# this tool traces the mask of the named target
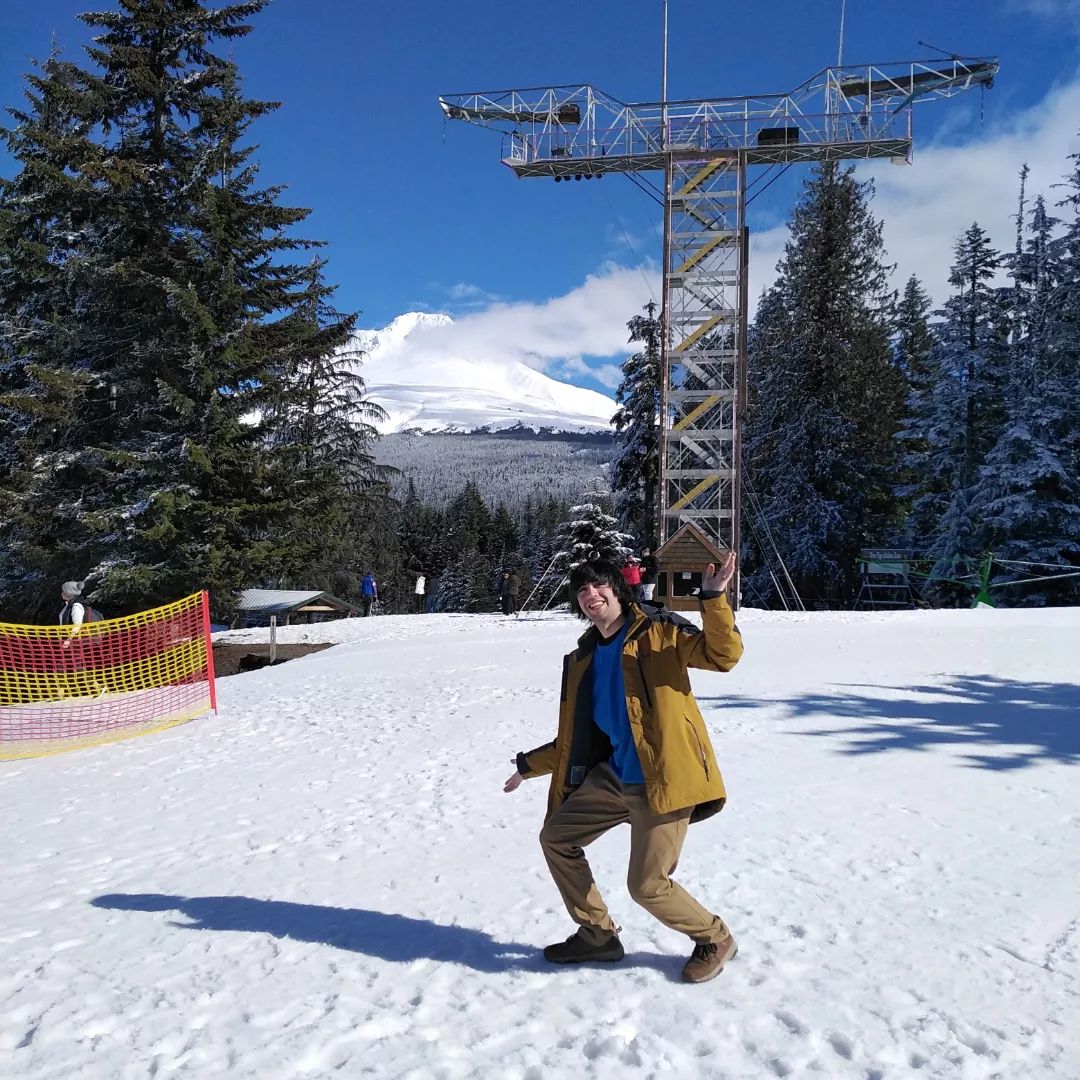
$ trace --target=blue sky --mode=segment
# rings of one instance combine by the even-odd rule
[[[571,4],[356,0],[277,0],[253,20],[253,34],[233,47],[250,96],[283,101],[283,108],[255,127],[264,182],[288,184],[288,201],[313,209],[302,233],[326,241],[339,308],[361,311],[361,326],[379,327],[408,310],[444,311],[473,320],[496,318],[516,354],[562,378],[595,388],[612,387],[628,320],[656,290],[660,208],[621,176],[581,185],[517,179],[499,163],[499,137],[466,124],[444,121],[435,99],[443,93],[590,82],[625,102],[659,97],[661,0],[598,0]],[[1065,155],[1080,148],[1080,0],[908,0],[903,4],[848,0],[845,60],[872,62],[934,56],[919,40],[962,54],[1000,56],[1002,67],[996,88],[917,108],[915,167],[865,166],[880,186],[874,210],[885,220],[886,242],[900,280],[915,271],[940,295],[953,238],[976,217],[1002,245],[1010,243],[1016,172],[1024,159],[1032,161],[1034,187],[1046,190],[1065,173]],[[670,0],[669,96],[678,98],[787,91],[836,58],[840,1],[800,0],[725,6],[715,0]],[[45,57],[53,38],[74,58],[89,38],[76,13],[116,5],[104,0],[0,0],[0,105],[17,104],[31,57]],[[751,207],[753,294],[770,279],[798,187],[800,172],[794,168]],[[0,155],[0,173],[11,174],[13,163]]]

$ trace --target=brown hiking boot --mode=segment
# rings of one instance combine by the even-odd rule
[[[565,941],[547,946],[544,950],[544,957],[550,962],[558,964],[569,964],[590,961],[621,961],[624,957],[624,949],[618,936],[613,934],[605,941],[597,946],[584,940],[578,932]]]
[[[720,943],[697,943],[690,957],[682,969],[682,980],[692,983],[700,983],[708,981],[720,974],[726,962],[737,955],[738,948],[733,938],[729,937]]]

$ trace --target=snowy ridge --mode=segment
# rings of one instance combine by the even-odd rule
[[[379,427],[383,433],[411,430],[425,432],[465,432],[483,429],[496,430],[518,426],[572,432],[610,430],[610,420],[617,407],[613,400],[595,391],[563,383],[513,358],[468,355],[468,341],[455,334],[456,324],[448,315],[411,312],[397,317],[383,330],[360,330],[354,335],[352,346],[365,352],[361,370],[367,385],[367,396],[385,409],[389,419]]]
[[[219,713],[150,737],[0,767],[5,843],[0,889],[0,1059],[18,1080],[160,1076],[271,1080],[371,1076],[455,1080],[821,1077],[825,1080],[1075,1080],[1080,1074],[1080,1031],[1074,1021],[1080,983],[1080,734],[1076,658],[1080,653],[1080,610],[739,614],[747,653],[731,674],[690,673],[731,795],[723,814],[691,826],[676,878],[729,922],[741,950],[716,982],[693,988],[677,981],[690,944],[639,909],[626,894],[627,829],[617,828],[589,848],[589,858],[628,951],[622,964],[554,970],[538,951],[572,930],[536,843],[548,793],[546,777],[503,795],[512,755],[555,735],[562,658],[582,629],[572,617],[391,616],[283,629],[281,640],[336,641],[337,647],[218,683]],[[267,630],[223,634],[225,641],[266,640]]]

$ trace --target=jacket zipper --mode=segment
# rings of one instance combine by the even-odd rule
[[[684,718],[686,723],[690,726],[693,736],[698,747],[700,759],[707,779],[710,779],[710,773],[705,753],[699,736],[693,724],[688,718]]]

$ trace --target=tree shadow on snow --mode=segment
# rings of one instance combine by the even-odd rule
[[[190,897],[159,894],[108,894],[93,898],[91,905],[103,909],[146,912],[177,911],[191,921],[171,923],[176,927],[193,930],[250,932],[314,943],[324,944],[391,962],[406,963],[424,959],[457,964],[485,973],[501,973],[513,970],[531,970],[552,973],[558,970],[542,959],[541,951],[532,945],[497,941],[485,932],[460,925],[445,925],[391,913],[258,899],[242,896]],[[671,968],[673,957],[629,953],[621,966]]]
[[[893,687],[857,686],[773,701],[744,699],[702,698],[698,700],[715,702],[723,708],[756,708],[772,704],[783,705],[793,716],[862,719],[862,724],[846,724],[806,731],[797,734],[848,738],[842,753],[859,756],[893,750],[928,751],[940,747],[958,747],[968,766],[993,770],[1013,770],[1043,762],[1080,765],[1080,686],[1063,683],[1032,683],[987,675],[949,677],[943,684]],[[909,695],[894,700],[855,691],[879,689]]]

